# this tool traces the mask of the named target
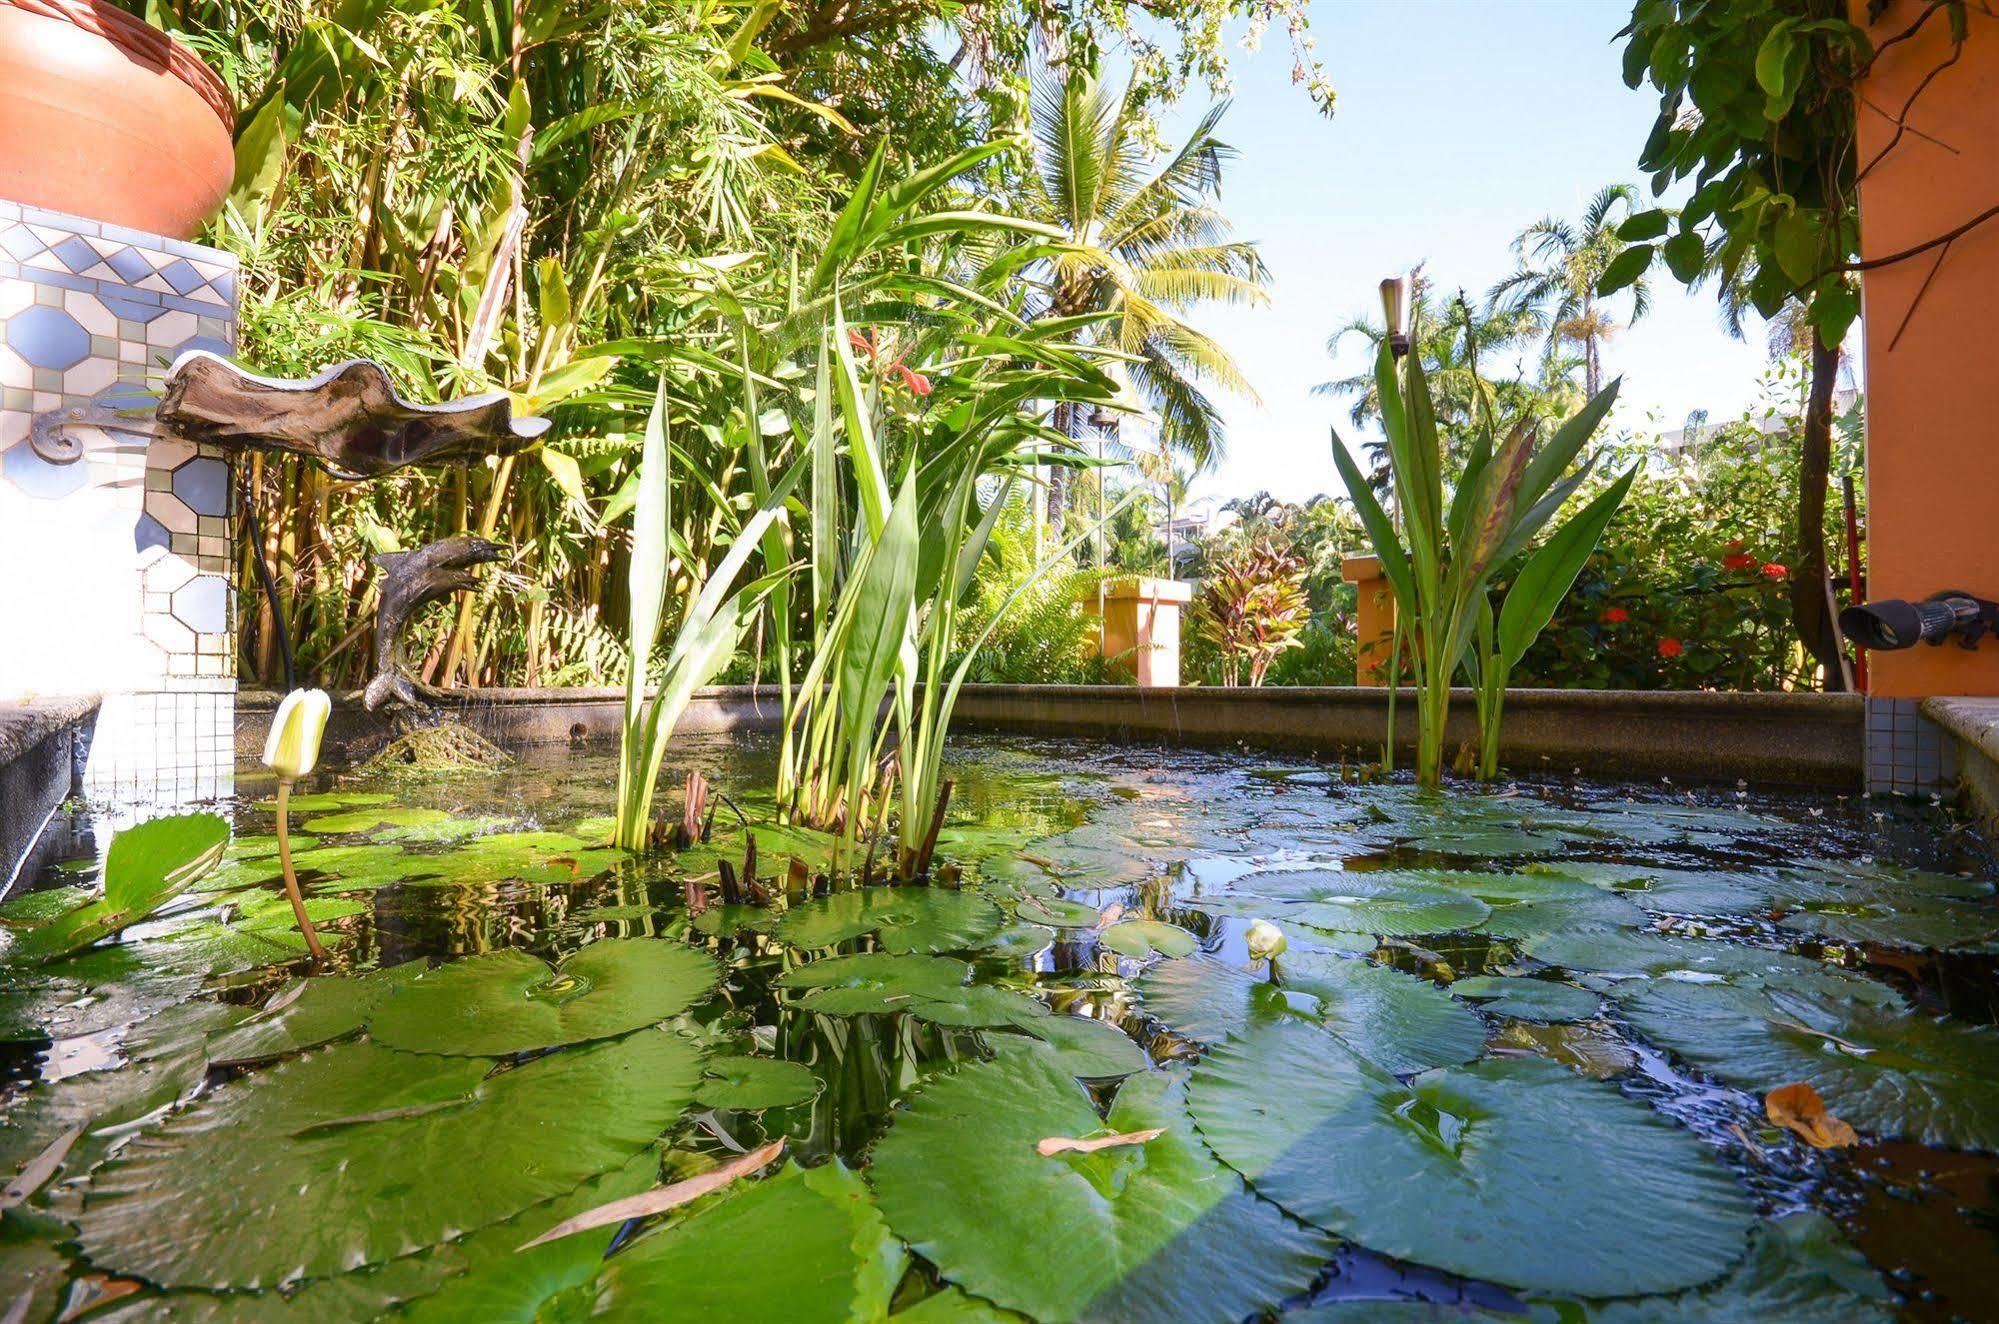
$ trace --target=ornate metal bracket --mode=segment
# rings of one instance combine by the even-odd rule
[[[81,460],[85,453],[83,442],[72,430],[86,428],[115,430],[152,437],[158,434],[159,428],[149,408],[121,408],[99,402],[42,411],[32,417],[29,436],[30,447],[39,458],[53,465],[69,465]]]

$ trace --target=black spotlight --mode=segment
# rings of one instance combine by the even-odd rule
[[[1848,607],[1839,613],[1839,628],[1845,636],[1867,648],[1876,651],[1908,649],[1920,642],[1938,646],[1954,636],[1962,648],[1973,649],[1985,634],[1999,627],[1999,604],[1959,591],[1943,591],[1919,602],[1891,599]]]

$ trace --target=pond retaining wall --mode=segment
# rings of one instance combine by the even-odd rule
[[[1504,764],[1509,770],[1628,778],[1750,782],[1854,790],[1862,786],[1865,764],[1863,706],[1854,694],[1513,690],[1507,698]],[[959,727],[1129,741],[1282,749],[1327,758],[1377,758],[1389,703],[1386,690],[1361,687],[1165,688],[1047,685],[968,685],[959,697]],[[613,689],[494,689],[468,691],[446,711],[501,744],[593,743],[617,739],[623,692]],[[778,696],[773,687],[721,686],[698,692],[679,728],[685,733],[770,728],[780,719]],[[367,714],[355,694],[337,697],[327,743],[341,758],[363,757],[388,739],[393,729],[387,715]],[[277,695],[244,691],[238,698],[237,747],[240,756],[257,757]],[[1472,734],[1473,706],[1467,690],[1454,697],[1448,745],[1453,751]],[[1404,691],[1398,707],[1398,742],[1413,753],[1415,709]]]

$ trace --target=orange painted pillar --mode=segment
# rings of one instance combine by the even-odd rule
[[[1995,309],[1999,309],[1999,217],[1943,246],[1863,274],[1863,310],[1867,456],[1868,593],[1871,598],[1920,599],[1947,588],[1999,599],[1999,414],[1993,407]],[[1860,88],[1857,157],[1864,174],[1858,191],[1863,260],[1897,253],[1947,233],[1999,202],[1999,25],[1974,13],[1961,57],[1917,94],[1898,142],[1894,121],[1921,82],[1950,57],[1947,19],[1940,17],[1886,51]],[[1999,641],[1987,639],[1975,652],[1948,644],[1869,654],[1870,693],[1897,699],[1943,695],[1999,695]],[[1921,7],[1892,3],[1870,31],[1875,43],[1910,27]],[[1855,0],[1853,21],[1866,25],[1867,3]]]
[[[1133,680],[1140,687],[1171,687],[1180,685],[1180,631],[1182,610],[1192,599],[1193,585],[1179,581],[1137,577],[1106,582],[1101,591],[1100,610],[1103,618],[1102,655],[1113,660],[1113,669]]]
[[[1343,558],[1342,579],[1357,585],[1356,646],[1356,683],[1363,686],[1382,686],[1388,683],[1387,671],[1393,646],[1393,634],[1396,618],[1396,600],[1391,586],[1384,576],[1379,558],[1371,555]]]

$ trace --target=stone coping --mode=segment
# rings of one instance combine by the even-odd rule
[[[37,747],[50,735],[78,726],[90,719],[102,705],[100,695],[38,697],[22,700],[0,700],[0,769],[15,762]]]
[[[1623,778],[1861,788],[1865,764],[1863,700],[1855,694],[1511,690],[1507,692],[1504,767],[1517,773],[1577,773]],[[1292,750],[1323,758],[1375,758],[1385,729],[1388,691],[1377,687],[1139,688],[1129,686],[967,685],[960,694],[955,718],[961,727],[1110,740]],[[615,688],[469,690],[446,710],[503,744],[595,743],[617,738],[623,694]],[[767,686],[715,686],[697,693],[680,726],[689,733],[772,728],[780,718],[778,691]],[[387,738],[390,722],[361,710],[358,693],[336,697],[328,748],[345,756],[364,755]],[[279,695],[247,691],[238,697],[238,753],[255,758]],[[1452,753],[1474,732],[1472,692],[1456,690],[1445,744]],[[1414,750],[1414,702],[1405,690],[1398,706],[1398,746]]]
[[[1920,712],[1964,744],[1972,747],[1991,759],[1999,762],[1999,697],[1975,697],[1937,696],[1921,701]]]

